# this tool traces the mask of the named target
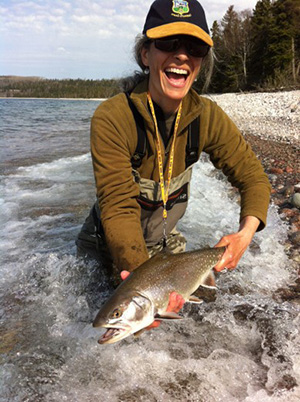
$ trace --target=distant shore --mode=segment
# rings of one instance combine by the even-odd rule
[[[85,101],[104,101],[108,98],[52,98],[30,97],[0,97],[0,99],[11,100],[63,100]]]

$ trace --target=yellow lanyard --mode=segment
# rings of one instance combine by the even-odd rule
[[[155,127],[156,140],[157,154],[159,173],[159,178],[162,198],[163,204],[163,223],[164,221],[163,230],[164,243],[166,240],[166,231],[167,209],[167,204],[170,185],[172,174],[174,158],[175,144],[176,137],[182,110],[182,102],[180,103],[175,122],[173,137],[171,147],[169,159],[168,176],[166,190],[165,188],[163,162],[161,143],[158,128],[157,121],[153,104],[150,93],[148,91],[147,96],[149,104]]]

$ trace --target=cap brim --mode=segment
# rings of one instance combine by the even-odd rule
[[[146,31],[146,36],[150,39],[156,39],[174,35],[186,35],[193,36],[203,41],[212,47],[213,46],[213,42],[210,36],[206,32],[196,25],[191,23],[185,22],[174,22],[172,23],[166,24],[150,29]]]

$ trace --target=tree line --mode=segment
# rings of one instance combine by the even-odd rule
[[[56,79],[22,79],[21,77],[17,79],[3,77],[0,81],[0,95],[8,97],[59,98],[108,98],[115,95],[120,92],[119,81],[115,79],[88,80],[80,79],[64,79],[60,80]]]
[[[229,7],[221,21],[214,21],[211,31],[211,35],[214,42],[214,68],[208,92],[215,93],[221,93],[251,90],[273,90],[298,88],[300,83],[299,75],[300,69],[300,0],[259,0],[253,11],[247,10],[236,12],[233,5]],[[59,80],[11,80],[0,79],[0,96],[74,98],[108,98],[120,92],[120,80],[116,79],[88,80],[77,79]],[[195,84],[195,89],[201,91],[203,84],[201,76]]]
[[[299,86],[300,58],[300,0],[259,0],[253,11],[247,10],[237,13],[233,5],[228,8],[226,13],[220,22],[214,21],[211,32],[214,43],[215,66],[210,88],[210,92],[231,92],[247,90],[294,88]]]

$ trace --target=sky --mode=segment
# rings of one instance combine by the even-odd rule
[[[132,73],[137,67],[133,59],[132,50],[136,35],[142,31],[146,15],[153,0],[19,0],[0,0],[0,75],[38,76],[46,78],[75,78],[88,79],[119,78]],[[207,21],[210,28],[215,20],[220,21],[231,4],[237,12],[254,7],[258,0],[202,0],[201,3],[206,13]]]

